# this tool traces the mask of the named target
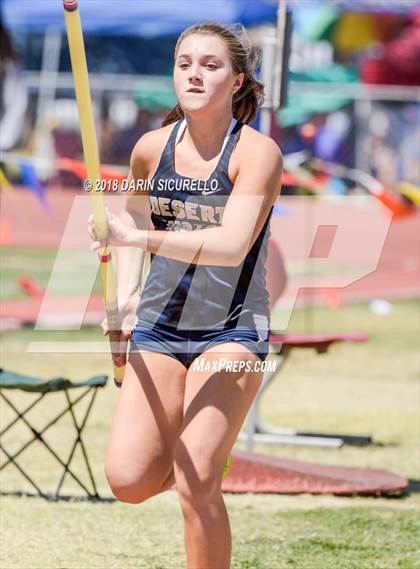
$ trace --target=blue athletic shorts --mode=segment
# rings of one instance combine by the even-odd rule
[[[159,323],[153,324],[140,319],[133,330],[130,347],[130,351],[142,350],[161,353],[176,358],[187,368],[191,365],[194,360],[206,350],[215,345],[227,342],[237,342],[245,346],[263,361],[267,358],[269,350],[268,333],[261,332],[250,328],[238,327],[225,330],[178,330],[174,327]]]

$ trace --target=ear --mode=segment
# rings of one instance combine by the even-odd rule
[[[233,86],[233,94],[234,94],[239,91],[243,83],[244,79],[244,73],[242,72],[236,76]]]

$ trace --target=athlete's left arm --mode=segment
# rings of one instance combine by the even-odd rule
[[[108,223],[110,231],[109,240],[110,245],[138,247],[158,255],[188,263],[227,266],[238,266],[252,247],[266,220],[271,208],[280,193],[282,169],[282,157],[279,147],[271,138],[261,136],[255,145],[248,145],[247,151],[242,153],[239,169],[232,192],[225,206],[221,225],[196,231],[129,230],[113,215],[108,212]],[[91,249],[97,248],[102,244],[95,242]]]
[[[253,246],[266,221],[271,209],[280,193],[283,164],[282,156],[278,145],[270,138],[264,137],[254,146],[248,147],[246,155],[241,157],[241,162],[238,174],[235,181],[234,187],[224,210],[221,228],[227,232],[227,238],[232,240],[231,245],[233,264],[236,266],[240,264]]]

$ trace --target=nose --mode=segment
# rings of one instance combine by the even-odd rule
[[[189,82],[193,84],[201,83],[202,79],[202,76],[200,68],[198,64],[192,64],[190,68],[189,78]]]

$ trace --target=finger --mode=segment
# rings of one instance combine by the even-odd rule
[[[92,251],[97,251],[105,247],[106,246],[106,242],[104,241],[95,241],[91,244],[90,249]]]
[[[88,230],[91,235],[93,234],[95,237],[96,239],[96,231],[95,226],[93,222],[89,220],[88,223]]]
[[[114,228],[118,222],[117,216],[116,216],[110,212],[107,213],[107,217],[108,225],[112,228]]]

